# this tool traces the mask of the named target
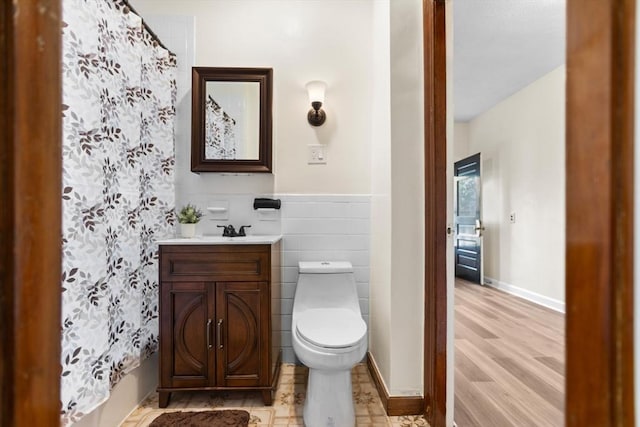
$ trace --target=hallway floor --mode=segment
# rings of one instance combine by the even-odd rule
[[[125,427],[147,427],[160,413],[180,410],[185,411],[210,410],[215,408],[244,409],[251,414],[249,427],[303,427],[302,412],[306,388],[307,368],[290,364],[283,364],[280,379],[273,406],[269,407],[263,406],[260,393],[244,392],[185,392],[172,394],[169,408],[159,409],[157,393],[152,393],[120,426]],[[420,416],[387,417],[375,387],[365,364],[359,364],[352,370],[353,393],[357,427],[428,427],[426,421]]]
[[[458,427],[502,427],[510,426],[525,427],[564,426],[564,387],[565,375],[564,332],[565,316],[559,313],[486,286],[476,285],[456,278],[455,294],[455,417]]]

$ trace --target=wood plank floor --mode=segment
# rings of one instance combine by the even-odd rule
[[[564,331],[564,315],[486,286],[476,285],[456,278],[455,293],[455,397],[454,419],[459,427],[546,426],[555,427],[564,426],[564,384],[565,378]]]

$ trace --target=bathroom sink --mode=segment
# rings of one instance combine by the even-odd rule
[[[228,245],[239,244],[272,244],[281,240],[282,235],[252,235],[240,237],[223,237],[219,235],[200,235],[193,238],[180,238],[162,239],[157,241],[158,244],[187,245],[201,245],[224,244]]]

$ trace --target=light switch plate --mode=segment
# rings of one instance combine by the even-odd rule
[[[321,144],[308,144],[308,164],[327,164],[326,157],[326,146]]]

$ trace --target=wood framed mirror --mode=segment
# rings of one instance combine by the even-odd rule
[[[191,171],[196,172],[215,172],[272,173],[272,80],[273,70],[269,68],[238,68],[192,67],[192,126]]]

